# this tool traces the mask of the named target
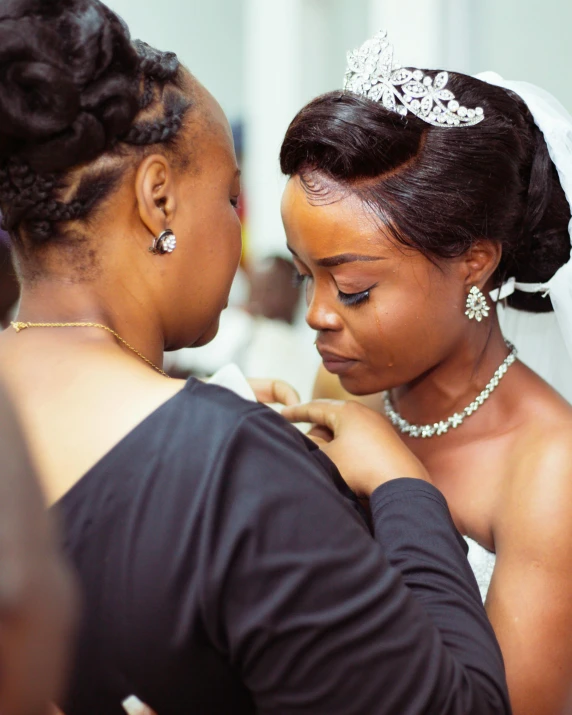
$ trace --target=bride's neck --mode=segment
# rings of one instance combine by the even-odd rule
[[[438,365],[414,381],[393,390],[392,397],[398,411],[411,422],[420,424],[431,423],[462,410],[482,391],[509,353],[497,319],[495,315],[489,324],[476,336],[469,336],[459,344],[451,354]]]

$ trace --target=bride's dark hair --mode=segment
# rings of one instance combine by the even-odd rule
[[[66,236],[66,222],[87,219],[101,201],[112,191],[122,173],[122,162],[109,162],[93,169],[74,173],[69,170],[87,165],[101,155],[120,156],[130,151],[126,147],[157,144],[172,145],[191,101],[184,91],[179,63],[175,54],[160,52],[139,41],[132,42],[127,28],[119,17],[97,0],[3,0],[0,10],[0,204],[4,226],[18,242],[24,233],[31,246]]]
[[[358,196],[379,215],[397,241],[422,251],[430,260],[460,256],[477,240],[484,237],[502,243],[502,259],[495,277],[497,284],[512,275],[522,282],[545,282],[570,258],[569,207],[543,137],[523,100],[514,93],[462,74],[450,74],[448,85],[463,106],[484,108],[484,121],[472,127],[436,128],[409,114],[405,117],[387,110],[379,103],[345,92],[332,92],[316,99],[300,111],[288,129],[281,151],[281,169],[288,176],[300,175],[309,194],[327,194],[329,180]],[[553,309],[549,298],[517,291],[507,300],[513,307],[533,312],[543,312]]]

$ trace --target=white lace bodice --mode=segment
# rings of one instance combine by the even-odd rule
[[[475,575],[483,602],[485,601],[491,580],[496,561],[496,555],[486,549],[469,537],[464,536],[469,548],[468,557],[469,563]]]

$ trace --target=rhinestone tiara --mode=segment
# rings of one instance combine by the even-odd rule
[[[357,49],[347,55],[348,64],[344,84],[344,90],[363,96],[371,100],[382,103],[384,107],[403,116],[409,112],[431,125],[439,127],[455,127],[476,125],[484,119],[484,112],[481,106],[473,109],[462,106],[455,98],[454,94],[446,88],[449,76],[446,71],[439,72],[434,78],[417,69],[402,68],[400,64],[394,61],[394,48],[387,40],[387,31],[381,31]]]

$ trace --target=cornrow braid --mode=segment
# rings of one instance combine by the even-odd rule
[[[143,91],[140,98],[139,102],[139,106],[141,110],[145,109],[153,102],[154,96],[155,83],[152,77],[148,76],[145,76],[143,82]]]
[[[33,234],[36,243],[44,243],[53,237],[53,226],[59,222],[76,220],[84,217],[87,212],[87,207],[75,201],[68,204],[56,201],[52,199],[47,199],[42,202],[39,202],[30,207],[26,215],[26,227],[27,231]],[[8,224],[7,230],[11,232],[15,229]]]
[[[152,78],[160,82],[165,82],[174,79],[178,72],[180,65],[176,54],[171,52],[162,52],[150,46],[146,43],[140,40],[135,40],[133,44],[140,59],[140,71],[144,76]]]
[[[11,162],[10,170],[0,171],[0,176],[9,178],[11,195],[15,198],[8,204],[3,216],[2,227],[18,239],[18,227],[22,223],[30,237],[37,243],[43,243],[57,235],[53,228],[57,224],[86,218],[97,204],[113,189],[121,175],[121,169],[105,170],[83,176],[73,198],[67,202],[58,201],[55,197],[64,185],[62,178],[55,175],[38,175],[23,163]],[[27,188],[23,190],[14,183],[13,176],[17,177],[16,181],[25,182]]]
[[[168,101],[163,118],[154,120],[144,121],[133,126],[127,134],[122,139],[124,143],[140,146],[162,143],[167,143],[176,135],[180,128],[185,114],[189,106],[189,102],[179,95],[172,95]]]
[[[55,176],[50,174],[41,175],[34,172],[26,162],[21,160],[10,160],[0,171],[0,196],[6,207],[4,211],[2,225],[5,230],[12,232],[25,217],[35,221],[39,220],[46,221],[54,202],[53,195],[56,184]]]

